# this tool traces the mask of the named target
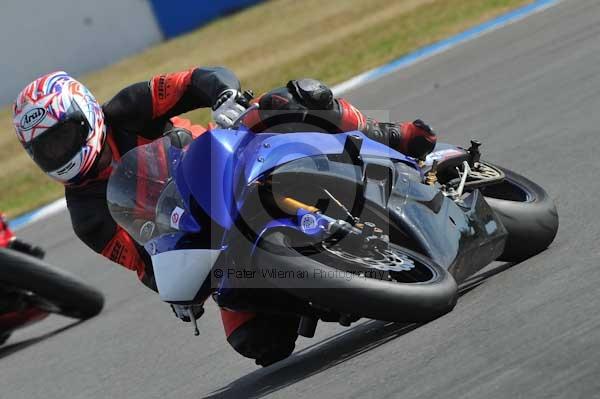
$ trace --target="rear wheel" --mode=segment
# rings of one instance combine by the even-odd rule
[[[104,297],[99,291],[66,272],[52,267],[39,259],[8,249],[0,249],[0,284],[8,288],[32,293],[39,298],[41,303],[47,305],[49,311],[71,317],[85,319],[96,316],[102,309],[104,302]]]
[[[268,274],[263,276],[267,282],[313,304],[333,310],[340,313],[388,321],[409,322],[422,322],[431,320],[448,312],[455,306],[457,298],[457,285],[453,278],[447,271],[427,257],[392,243],[386,249],[354,250],[330,243],[322,243],[306,248],[300,248],[292,245],[292,239],[282,231],[273,231],[263,238],[254,258],[254,266],[263,269],[278,269],[292,274],[293,278],[269,278]]]
[[[542,187],[521,175],[504,168],[500,168],[505,174],[504,182],[483,188],[482,190],[487,202],[500,218],[509,233],[504,251],[498,260],[509,262],[522,261],[546,249],[553,241],[557,233],[559,222],[555,204]]]

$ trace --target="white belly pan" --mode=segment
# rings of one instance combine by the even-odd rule
[[[220,250],[206,249],[188,249],[186,250],[176,250],[162,253],[152,256],[152,260],[155,277],[160,297],[164,301],[189,301],[193,299],[209,274],[214,264],[220,253]]]

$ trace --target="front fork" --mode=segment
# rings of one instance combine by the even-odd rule
[[[335,240],[339,245],[355,250],[359,248],[363,250],[368,250],[376,246],[383,247],[387,247],[389,243],[389,237],[383,234],[383,230],[371,222],[361,222],[355,219],[353,224],[343,220],[332,218],[322,213],[318,208],[308,205],[289,197],[276,196],[275,201],[280,208],[287,213],[296,215],[295,225],[288,225],[288,227],[293,227],[305,234],[320,240]],[[267,229],[261,233],[261,238]]]

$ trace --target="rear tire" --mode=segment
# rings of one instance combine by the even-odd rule
[[[498,260],[508,262],[516,262],[524,260],[539,253],[547,248],[552,242],[556,236],[559,224],[558,216],[555,204],[542,187],[521,175],[501,167],[506,176],[504,182],[486,187],[482,191],[487,202],[500,218],[508,232],[508,236],[504,251]]]
[[[274,231],[265,236],[256,250],[253,262],[254,266],[269,269],[277,268],[303,278],[280,279],[263,276],[267,283],[284,290],[308,302],[331,309],[340,313],[381,320],[400,322],[427,322],[453,310],[457,300],[457,285],[450,273],[427,257],[390,243],[390,249],[400,252],[429,270],[432,274],[426,281],[413,283],[383,280],[372,278],[323,278],[323,276],[339,275],[351,266],[357,266],[356,260],[350,265],[342,260],[332,261],[330,256],[317,255],[308,257],[302,254],[290,245],[289,240],[283,231]]]
[[[89,286],[74,276],[64,271],[54,268],[37,258],[8,249],[0,249],[0,284],[31,292],[54,305],[58,309],[56,313],[75,318],[84,319],[94,317],[103,309],[104,297],[98,290]]]

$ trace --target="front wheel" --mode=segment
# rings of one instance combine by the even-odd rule
[[[557,233],[559,222],[555,204],[543,188],[523,176],[504,168],[500,168],[505,174],[504,182],[483,188],[482,192],[487,202],[500,218],[508,233],[508,236],[504,251],[498,260],[508,262],[514,262],[521,261],[539,253],[548,247],[554,239]]]
[[[85,319],[96,316],[103,309],[104,299],[102,294],[94,288],[89,286],[70,274],[52,267],[44,262],[32,256],[27,255],[8,249],[0,249],[0,285],[17,290],[31,292],[49,305],[50,311],[74,318]]]
[[[392,243],[387,249],[376,249],[360,254],[337,245],[320,244],[316,247],[300,249],[292,246],[290,237],[283,231],[275,231],[265,235],[256,251],[253,263],[255,268],[266,269],[277,268],[295,277],[289,278],[269,278],[268,274],[264,277],[269,284],[286,291],[312,304],[330,309],[340,313],[387,321],[402,322],[425,322],[438,317],[452,310],[457,300],[457,285],[452,276],[444,269],[429,258]]]

